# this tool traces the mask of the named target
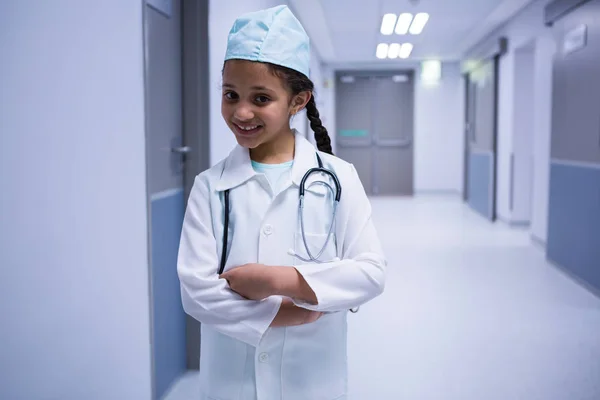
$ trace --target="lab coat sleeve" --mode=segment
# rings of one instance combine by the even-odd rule
[[[306,309],[324,312],[331,312],[342,311],[355,308],[371,300],[379,295],[384,291],[387,262],[382,250],[379,238],[372,220],[371,204],[366,194],[355,168],[351,164],[349,178],[343,184],[342,198],[339,205],[336,231],[340,260],[323,263],[310,263],[299,265],[295,267],[315,293],[318,301],[316,305],[310,304],[294,299],[295,304]]]
[[[195,180],[188,202],[183,224],[179,247],[177,268],[180,284],[182,302],[185,312],[202,323],[210,326],[222,333],[256,347],[278,312],[281,304],[281,297],[273,296],[261,301],[248,300],[230,289],[225,279],[218,278],[219,259],[217,252],[217,244],[212,228],[208,180],[200,175]]]

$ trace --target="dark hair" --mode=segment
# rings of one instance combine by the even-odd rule
[[[281,78],[291,91],[293,96],[297,95],[302,92],[307,91],[311,91],[311,96],[306,106],[307,116],[310,122],[310,126],[313,131],[318,150],[333,155],[330,138],[327,130],[322,124],[319,113],[314,98],[314,83],[307,77],[298,71],[274,64],[267,64],[271,70],[277,77]]]

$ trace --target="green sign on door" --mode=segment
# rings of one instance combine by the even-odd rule
[[[366,130],[340,130],[340,136],[345,137],[361,137],[368,136],[368,131]]]

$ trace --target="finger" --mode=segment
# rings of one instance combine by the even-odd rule
[[[231,272],[229,271],[228,271],[224,273],[219,276],[219,277],[223,279],[227,279],[231,276]]]

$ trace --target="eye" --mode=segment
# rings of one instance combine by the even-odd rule
[[[256,100],[256,102],[260,104],[265,104],[272,100],[269,97],[262,95],[259,96],[257,96],[255,100]]]
[[[236,100],[238,97],[237,93],[229,91],[224,93],[224,97],[229,100]]]

